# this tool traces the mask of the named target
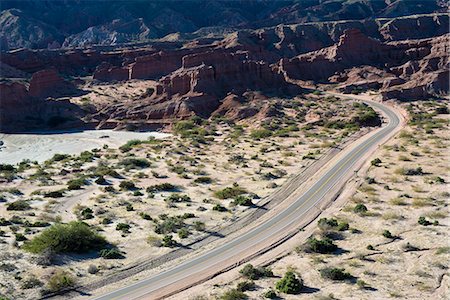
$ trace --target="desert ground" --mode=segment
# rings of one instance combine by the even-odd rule
[[[290,248],[282,256],[261,258],[250,261],[251,267],[247,265],[221,275],[201,285],[174,296],[170,299],[261,299],[265,298],[292,299],[447,299],[450,285],[448,272],[450,253],[448,230],[449,175],[448,128],[449,120],[445,102],[432,100],[400,104],[408,116],[407,126],[391,140],[373,154],[366,167],[359,172],[357,178],[351,181],[338,199],[320,217],[287,243]]]
[[[2,283],[0,289],[3,296],[15,298],[38,298],[42,295],[62,289],[59,279],[64,278],[72,285],[81,285],[101,279],[128,266],[159,257],[232,224],[241,217],[249,214],[270,194],[292,176],[299,173],[309,165],[319,160],[333,147],[337,147],[348,139],[371,130],[364,122],[377,121],[378,117],[371,108],[352,101],[340,101],[335,97],[312,93],[289,99],[268,98],[261,103],[270,108],[270,113],[235,122],[219,116],[207,120],[194,118],[176,123],[173,127],[173,136],[160,134],[157,139],[153,137],[142,139],[142,133],[107,132],[110,145],[98,137],[104,133],[78,133],[69,139],[78,152],[58,153],[43,161],[47,153],[23,160],[16,164],[2,164],[2,181],[0,214],[1,220]],[[98,235],[106,240],[104,248],[91,251],[86,254],[69,254],[63,248],[48,252],[49,246],[41,247],[41,239],[52,227],[68,224],[86,224],[96,244]],[[38,153],[49,148],[54,149],[59,137],[45,138],[29,135],[29,146],[22,147],[23,155],[34,151]],[[134,138],[118,148],[117,141],[130,138]],[[80,152],[81,147],[90,147],[99,142],[98,147]]]

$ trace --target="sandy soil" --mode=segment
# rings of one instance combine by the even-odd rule
[[[376,167],[367,162],[366,171],[350,182],[345,190],[332,206],[323,212],[321,217],[332,218],[349,223],[350,230],[334,232],[334,242],[339,250],[331,254],[308,253],[301,249],[308,237],[322,238],[328,232],[317,228],[316,221],[283,246],[290,248],[276,256],[268,256],[253,260],[251,264],[267,266],[273,270],[275,277],[255,280],[255,287],[245,292],[249,299],[262,299],[265,292],[274,287],[287,270],[292,270],[303,280],[306,287],[297,296],[276,292],[281,299],[388,299],[392,298],[407,299],[447,299],[450,288],[449,272],[450,246],[448,228],[450,224],[448,207],[450,194],[449,184],[450,178],[448,143],[450,139],[448,127],[449,115],[435,115],[432,121],[416,124],[410,116],[433,112],[438,103],[419,102],[412,105],[402,104],[403,110],[409,110],[410,120],[408,126],[393,139],[373,154],[371,159],[380,158],[382,162]],[[232,270],[209,281],[172,297],[170,299],[216,299],[245,280],[237,270]],[[343,268],[353,276],[354,280],[338,281],[322,278],[320,271],[327,267]],[[422,167],[424,175],[403,175],[404,169]],[[356,204],[364,204],[368,209],[366,213],[354,213]],[[419,217],[424,217],[430,224],[425,226],[418,223]],[[393,238],[387,238],[381,234],[386,230],[392,233]]]

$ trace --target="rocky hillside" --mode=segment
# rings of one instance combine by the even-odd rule
[[[2,2],[0,17],[0,37],[2,49],[31,48],[83,47],[90,45],[114,45],[147,41],[175,34],[195,33],[196,38],[200,36],[221,34],[231,28],[238,29],[268,27],[280,24],[291,24],[311,22],[345,20],[364,20],[379,17],[393,17],[436,12],[445,12],[444,2],[440,0],[311,0],[304,1],[288,0],[277,1],[263,0],[237,1],[208,1],[202,0],[178,1],[96,1],[6,0]]]
[[[298,93],[305,87],[311,88],[321,84],[327,84],[347,93],[357,93],[367,90],[379,90],[384,99],[412,100],[447,95],[449,90],[449,16],[445,13],[392,18],[346,21],[334,21],[281,25],[257,29],[243,29],[225,33],[225,37],[207,35],[200,40],[190,40],[178,35],[166,40],[122,46],[100,45],[88,48],[40,50],[22,49],[3,52],[0,57],[0,69],[2,76],[0,83],[0,108],[2,115],[0,126],[2,131],[18,131],[51,127],[62,128],[73,126],[104,128],[126,127],[132,123],[134,128],[164,126],[193,115],[204,117],[223,115],[233,119],[241,119],[259,114],[254,104],[262,99]],[[142,21],[126,24],[117,21],[116,28],[140,28],[143,35],[152,34]],[[274,113],[269,108],[264,114]],[[123,34],[115,37],[121,39]],[[104,36],[100,40],[108,39]]]

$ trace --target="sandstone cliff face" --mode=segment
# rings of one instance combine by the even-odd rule
[[[118,67],[114,66],[107,62],[102,62],[96,69],[93,75],[93,79],[94,79],[107,82],[116,81],[122,81],[129,80],[130,74],[130,70],[128,66],[120,67]]]
[[[55,69],[48,69],[33,73],[29,85],[22,82],[0,82],[0,132],[17,132],[31,130],[36,128],[41,129],[50,127],[54,129],[66,121],[76,121],[78,126],[81,124],[77,121],[83,115],[83,111],[73,104],[68,100],[62,100],[54,101],[45,99],[46,97],[64,95],[65,92],[72,91],[73,86],[61,78]]]
[[[181,60],[186,51],[181,51],[165,52],[161,51],[151,55],[137,57],[130,67],[130,79],[154,79],[171,72],[177,69],[181,66]]]
[[[47,69],[34,73],[31,79],[29,89],[29,96],[34,97],[42,97],[49,96],[56,93],[59,88],[64,88],[66,83],[59,75],[55,69]]]
[[[289,78],[297,80],[310,80],[324,82],[342,82],[341,90],[349,92],[355,89],[382,89],[383,98],[417,99],[439,94],[448,93],[449,51],[449,35],[428,39],[386,43],[369,38],[357,29],[352,29],[344,32],[338,43],[332,46],[298,56],[291,59],[283,59],[279,62],[281,68]]]
[[[296,88],[286,82],[283,75],[275,68],[264,62],[251,60],[248,53],[239,51],[235,52],[220,49],[185,55],[182,59],[182,67],[161,78],[154,88],[154,93],[148,98],[134,100],[132,104],[125,105],[121,104],[108,107],[101,113],[115,119],[142,120],[155,120],[179,118],[184,118],[194,114],[207,117],[219,110],[221,114],[225,114],[227,109],[233,107],[234,113],[229,114],[238,117],[257,114],[253,109],[242,111],[236,110],[232,100],[226,95],[234,95],[239,98],[249,90],[255,90],[265,92],[275,91],[280,92],[287,92]]]

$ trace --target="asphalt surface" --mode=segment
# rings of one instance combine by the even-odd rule
[[[325,199],[325,195],[338,185],[341,179],[351,174],[356,163],[362,159],[366,153],[372,149],[399,126],[400,121],[396,114],[387,106],[374,102],[366,102],[373,107],[383,111],[388,120],[388,124],[366,139],[358,144],[337,162],[324,174],[302,195],[288,207],[272,218],[243,234],[235,239],[196,257],[191,258],[180,264],[170,269],[104,295],[94,299],[100,300],[123,299],[130,300],[144,297],[150,299],[154,298],[150,295],[160,289],[169,287],[182,280],[201,280],[200,275],[208,270],[214,270],[220,265],[233,264],[232,259],[240,255],[245,256],[257,249],[256,245],[259,245],[265,241],[273,243],[275,237],[280,240],[286,236],[295,224],[300,224],[311,209]]]

